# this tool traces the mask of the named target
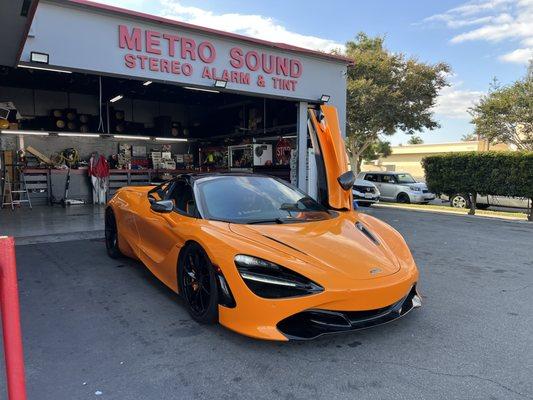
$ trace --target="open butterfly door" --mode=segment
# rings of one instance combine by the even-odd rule
[[[317,167],[318,183],[318,201],[322,203],[326,207],[338,210],[353,210],[353,202],[352,187],[355,180],[355,176],[348,168],[349,162],[345,147],[344,139],[341,132],[336,108],[332,106],[322,105],[318,108],[310,108],[308,111],[308,127],[309,133],[315,153]]]

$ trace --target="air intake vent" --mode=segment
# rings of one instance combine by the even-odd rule
[[[380,243],[378,239],[360,222],[356,222],[355,225],[355,227],[361,231],[364,234],[377,245],[381,244]]]

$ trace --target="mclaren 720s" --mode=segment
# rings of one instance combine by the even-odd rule
[[[324,106],[309,110],[308,131],[317,157],[318,187],[318,201],[291,185],[271,176],[240,173],[183,174],[158,186],[121,188],[110,201],[105,212],[106,249],[111,257],[128,256],[139,260],[162,282],[181,296],[192,318],[201,323],[217,323],[242,334],[257,338],[274,340],[311,339],[326,334],[366,328],[395,320],[422,304],[417,291],[418,271],[407,245],[399,233],[388,225],[373,217],[353,210],[352,188],[355,177],[347,168],[347,159],[334,108]]]

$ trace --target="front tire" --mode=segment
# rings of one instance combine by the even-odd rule
[[[216,281],[217,278],[212,264],[205,250],[198,243],[193,243],[186,246],[183,250],[178,267],[179,291],[185,302],[187,308],[192,318],[196,321],[203,324],[213,324],[218,322],[218,287]]]
[[[122,256],[118,243],[118,230],[115,216],[111,208],[108,208],[105,213],[105,237],[106,249],[108,254],[110,258],[116,259]]]
[[[397,197],[397,202],[400,203],[405,204],[409,204],[410,202],[410,198],[408,194],[404,193],[399,193]]]
[[[453,196],[452,196],[450,200],[450,206],[454,208],[461,208],[463,209],[470,208],[470,202],[467,196],[461,194],[457,194]]]

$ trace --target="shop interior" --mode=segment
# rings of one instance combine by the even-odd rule
[[[103,203],[119,188],[126,185],[143,185],[163,181],[183,172],[242,171],[274,175],[294,183],[296,178],[297,102],[232,93],[224,90],[225,82],[219,81],[210,89],[181,86],[174,84],[77,73],[64,73],[25,68],[0,67],[0,134],[2,193],[2,208],[27,209],[36,205],[70,205]],[[105,186],[105,198],[95,194],[95,183],[89,176],[94,160],[104,159],[109,170],[98,184],[101,189]]]

